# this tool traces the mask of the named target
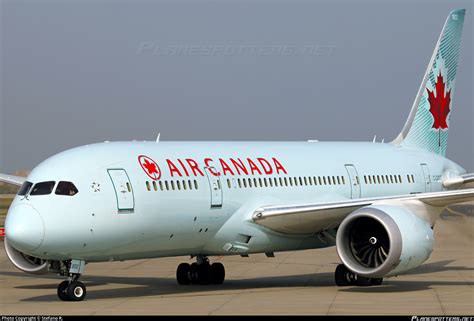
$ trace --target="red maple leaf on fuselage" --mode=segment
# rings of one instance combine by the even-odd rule
[[[430,111],[434,119],[433,123],[432,128],[437,129],[448,129],[447,118],[450,111],[450,94],[451,90],[447,91],[445,96],[444,92],[445,90],[445,85],[443,81],[443,78],[440,72],[436,80],[435,86],[436,96],[434,92],[427,89],[428,95],[428,101],[430,105]]]
[[[158,172],[157,168],[155,164],[150,162],[146,159],[145,160],[143,164],[143,165],[147,170],[150,175],[154,174],[154,173],[158,174]]]

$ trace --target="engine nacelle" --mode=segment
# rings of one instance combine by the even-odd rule
[[[44,274],[48,273],[48,261],[25,254],[17,250],[11,246],[8,241],[5,237],[4,242],[6,253],[9,259],[13,264],[17,268],[22,271],[29,273],[36,274]]]
[[[393,205],[372,205],[355,211],[345,218],[338,228],[336,239],[336,245],[338,254],[345,266],[358,275],[371,278],[381,278],[401,274],[422,264],[432,252],[434,241],[433,231],[429,223],[417,216],[409,209]]]

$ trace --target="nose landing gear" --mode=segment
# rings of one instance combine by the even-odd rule
[[[210,265],[208,258],[204,256],[197,256],[197,262],[191,264],[185,263],[181,263],[178,267],[176,273],[177,282],[181,285],[198,284],[204,285],[209,284],[223,284],[225,277],[225,269],[222,263],[216,262]]]
[[[58,297],[63,301],[81,301],[85,298],[86,294],[86,288],[84,284],[82,282],[78,281],[74,281],[70,282],[69,280],[65,280],[59,284],[57,291]]]
[[[80,260],[72,260],[69,262],[61,263],[60,275],[68,275],[68,280],[63,281],[58,285],[57,292],[58,297],[63,301],[81,301],[85,298],[86,294],[86,288],[84,284],[78,280],[84,270],[85,262]]]

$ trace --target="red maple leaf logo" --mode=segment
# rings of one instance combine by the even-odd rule
[[[157,164],[153,159],[149,157],[144,155],[140,155],[138,158],[138,161],[144,171],[150,178],[154,180],[158,180],[160,178],[161,174],[160,170]]]
[[[155,164],[148,161],[148,159],[145,159],[143,166],[145,167],[149,174],[151,174],[158,173],[158,172],[157,168]]]
[[[433,123],[432,128],[437,129],[448,129],[447,118],[450,111],[449,104],[450,106],[450,94],[451,90],[447,91],[444,95],[445,85],[440,71],[437,77],[435,85],[436,97],[434,91],[430,91],[427,87],[428,97],[428,101],[430,105],[430,111],[434,119]]]

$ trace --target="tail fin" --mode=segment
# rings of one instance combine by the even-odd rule
[[[456,73],[460,49],[461,36],[465,13],[465,9],[459,9],[451,12],[446,21],[430,61],[417,95],[408,118],[402,131],[392,143],[404,146],[414,147],[430,151],[444,156],[446,152],[449,125],[449,120],[452,109],[452,99],[454,91]]]

